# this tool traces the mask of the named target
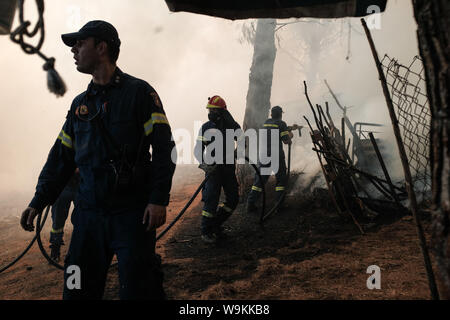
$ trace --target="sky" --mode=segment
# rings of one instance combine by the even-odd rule
[[[0,115],[0,201],[4,201],[17,194],[32,197],[39,173],[61,128],[73,98],[86,89],[91,76],[77,72],[70,49],[61,42],[60,34],[76,31],[89,20],[99,19],[111,22],[117,29],[122,43],[118,66],[125,72],[149,82],[158,92],[173,130],[183,129],[193,133],[194,121],[207,121],[206,99],[217,94],[223,97],[236,120],[242,124],[244,116],[249,75],[253,52],[253,45],[241,41],[243,23],[248,25],[251,21],[233,21],[188,13],[171,13],[163,0],[135,0],[131,1],[109,0],[86,1],[46,0],[44,13],[46,32],[42,53],[56,58],[56,68],[68,87],[66,94],[58,98],[46,90],[46,73],[42,70],[43,60],[36,55],[27,55],[6,36],[0,36]],[[277,56],[275,61],[271,103],[285,108],[284,120],[290,125],[294,123],[305,125],[302,115],[311,116],[303,92],[302,82],[306,79],[310,88],[310,95],[315,104],[332,101],[322,81],[326,78],[343,103],[353,107],[348,113],[352,121],[366,121],[390,124],[375,65],[358,18],[332,20],[316,20],[288,25],[277,31]],[[372,32],[380,57],[386,53],[407,65],[418,54],[415,23],[410,0],[389,0],[386,12],[381,15],[380,28]],[[297,140],[293,153],[293,166],[312,172],[317,169],[318,163],[313,152],[305,130],[303,136]],[[34,1],[27,1],[26,12],[27,20],[36,21]],[[350,60],[346,60],[348,49],[348,26],[351,22]],[[337,108],[332,106],[333,117],[341,116]],[[389,138],[392,130],[387,126],[384,135]],[[16,16],[13,28],[18,24]]]

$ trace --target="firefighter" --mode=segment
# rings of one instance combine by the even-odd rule
[[[49,153],[48,158],[39,176],[35,195],[28,207],[22,214],[21,225],[25,230],[33,231],[35,216],[47,206],[55,201],[77,168],[80,172],[80,184],[77,194],[77,205],[72,215],[73,232],[65,264],[63,299],[102,299],[107,274],[113,255],[117,255],[120,286],[119,294],[121,299],[165,299],[162,283],[162,274],[155,252],[156,228],[165,223],[166,213],[175,165],[170,156],[175,146],[171,138],[171,130],[158,94],[148,83],[123,72],[115,65],[121,48],[117,30],[108,22],[97,20],[87,23],[77,32],[62,35],[63,42],[71,48],[78,72],[92,75],[92,80],[85,91],[78,95],[73,101],[61,131]],[[68,280],[78,275],[81,286],[72,286]],[[152,154],[148,151],[152,146]]]
[[[200,163],[199,167],[205,171],[205,175],[210,175],[202,191],[202,200],[204,203],[201,226],[202,240],[206,243],[215,243],[218,239],[225,238],[222,225],[231,215],[237,206],[239,201],[238,184],[235,172],[235,161],[234,157],[236,136],[227,135],[227,130],[231,130],[234,132],[240,132],[240,126],[233,118],[227,109],[226,103],[221,97],[216,95],[209,99],[207,106],[209,121],[203,124],[199,132],[195,149],[195,157]],[[222,187],[225,195],[225,201],[219,205],[219,200]],[[206,157],[207,154],[211,155],[210,162]],[[219,138],[213,134],[218,134]]]
[[[284,150],[282,144],[291,144],[292,142],[293,133],[288,128],[286,124],[282,119],[283,109],[279,106],[274,106],[271,110],[271,117],[265,121],[263,128],[267,138],[267,143],[266,148],[262,148],[261,152],[265,152],[269,159],[273,154],[276,151],[278,152],[278,157],[274,160],[278,162],[278,169],[275,173],[276,181],[276,199],[282,203],[284,196],[286,186],[287,172]],[[265,175],[261,174],[262,180],[255,173],[254,183],[247,200],[247,213],[255,212],[257,208],[255,204],[261,195],[262,191],[262,186],[265,185],[270,176],[266,174]],[[259,169],[264,168],[268,168],[274,164],[270,162],[265,164],[259,163],[258,164]],[[272,131],[276,130],[277,141],[271,141]],[[278,147],[278,150],[273,149]]]
[[[50,257],[54,260],[58,262],[60,259],[60,250],[62,245],[64,245],[63,237],[64,235],[64,228],[69,212],[72,201],[75,205],[75,198],[79,183],[79,171],[77,168],[74,174],[59,196],[58,198],[52,206],[51,211],[52,224],[52,228],[50,232],[50,244],[51,252]]]

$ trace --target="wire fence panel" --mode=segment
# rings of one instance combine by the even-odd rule
[[[402,65],[395,59],[385,55],[381,62],[387,80],[395,110],[398,119],[403,141],[408,157],[411,172],[416,193],[420,194],[425,198],[429,198],[431,194],[431,177],[429,148],[431,113],[427,95],[422,61],[419,56],[415,56],[409,66]]]

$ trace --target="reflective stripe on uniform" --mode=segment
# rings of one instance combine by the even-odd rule
[[[144,125],[145,135],[148,136],[153,130],[153,125],[152,118],[150,118]]]
[[[209,141],[203,136],[198,136],[197,139],[199,141],[203,141],[204,142]]]
[[[209,218],[213,218],[214,216],[214,215],[204,210],[202,212],[202,216],[208,217]]]
[[[285,132],[281,132],[280,136],[281,134],[281,138],[282,137],[289,134],[289,131],[283,131]]]
[[[264,124],[264,127],[271,127],[278,128],[279,126],[275,124]]]
[[[156,124],[165,124],[169,125],[169,123],[164,113],[153,113],[152,112],[151,117],[148,121],[144,123],[144,128],[146,136],[148,136],[153,130],[153,125]]]
[[[256,186],[252,186],[252,190],[259,192],[262,192],[262,188],[260,188]]]
[[[61,130],[60,135],[59,133],[58,139],[62,141],[60,142],[67,147],[69,148],[73,148],[73,145],[71,137],[64,132],[64,130]]]
[[[276,189],[276,191],[284,191],[285,189],[285,187],[283,186],[277,186]]]
[[[51,233],[62,233],[64,229],[64,227],[57,229],[56,230],[52,228],[51,231]]]
[[[224,204],[223,203],[218,206],[221,207],[227,212],[230,213],[234,211],[234,210],[228,207]]]
[[[225,108],[218,106],[210,104],[207,104],[207,108],[220,109],[225,109]]]

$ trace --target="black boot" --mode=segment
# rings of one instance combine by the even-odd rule
[[[201,237],[202,241],[207,244],[213,244],[217,242],[217,237],[215,233],[211,233],[209,234],[202,234]]]
[[[214,244],[217,240],[214,230],[216,225],[216,217],[208,217],[204,216],[202,217],[201,228],[201,237],[202,241],[208,244]]]
[[[59,262],[60,260],[60,251],[61,245],[55,244],[51,244],[50,246],[51,250],[50,254],[50,258],[56,262]]]
[[[216,224],[214,227],[214,234],[216,235],[217,239],[223,239],[227,238],[227,236],[224,232],[224,228],[222,226],[223,223],[231,216],[232,212],[230,212],[226,211],[223,207],[219,207],[217,211],[216,216],[217,217],[215,222]]]

